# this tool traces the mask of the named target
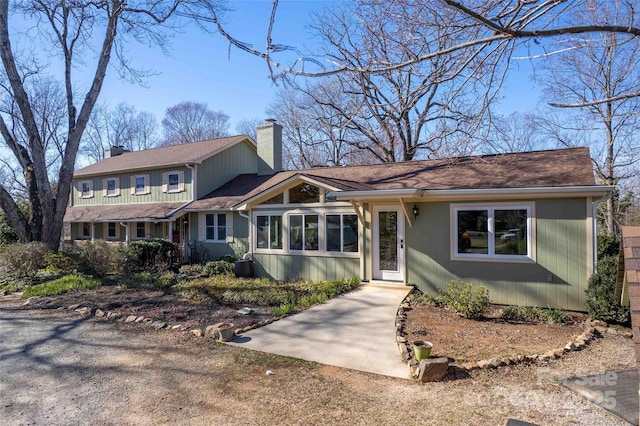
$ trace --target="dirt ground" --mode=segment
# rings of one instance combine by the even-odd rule
[[[496,357],[539,354],[561,347],[583,332],[586,315],[572,312],[568,325],[553,325],[545,323],[517,323],[505,322],[499,318],[499,306],[492,306],[486,313],[484,320],[469,320],[452,311],[412,301],[405,326],[408,341],[425,340],[433,344],[432,356],[446,356],[460,363]],[[93,290],[76,290],[62,295],[38,298],[24,308],[32,308],[80,305],[118,313],[122,316],[142,316],[174,325],[180,324],[187,329],[204,328],[209,325],[231,321],[237,329],[273,318],[270,307],[251,306],[252,314],[246,317],[237,312],[246,305],[221,305],[205,295],[166,292],[155,290],[122,288],[118,286],[104,286]]]
[[[30,399],[22,392],[0,403],[0,417],[12,424],[44,424],[58,421],[88,424],[234,424],[413,425],[431,424],[436,425],[503,425],[511,418],[542,425],[625,425],[624,421],[558,385],[557,378],[633,368],[635,362],[632,341],[619,335],[608,335],[593,342],[588,348],[543,365],[520,365],[491,370],[476,370],[464,379],[424,384],[331,367],[218,344],[187,332],[157,331],[139,324],[125,324],[94,318],[78,321],[79,314],[65,310],[20,309],[6,314],[2,321],[8,324],[17,315],[42,321],[41,327],[27,329],[30,335],[52,323],[53,331],[50,337],[32,336],[36,341],[27,345],[25,353],[15,344],[11,356],[34,355],[30,361],[42,367],[27,367],[22,373],[45,375],[46,380],[34,379],[20,381],[32,393]],[[10,370],[0,372],[5,379],[16,373]],[[0,336],[0,342],[10,340],[12,336]],[[4,397],[13,395],[8,388]],[[271,369],[276,375],[265,375]],[[0,302],[0,314],[5,307]],[[48,365],[42,365],[45,355]]]
[[[563,347],[584,331],[584,322],[588,316],[578,313],[571,313],[567,324],[560,325],[556,324],[521,322],[507,322],[499,318],[500,306],[491,305],[485,313],[485,318],[478,320],[466,319],[455,312],[442,307],[436,307],[412,301],[411,309],[408,313],[405,328],[409,341],[421,340],[433,343],[432,356],[445,356],[460,362],[477,361],[494,357],[541,354],[550,350]]]

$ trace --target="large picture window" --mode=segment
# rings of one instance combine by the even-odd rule
[[[319,244],[319,223],[317,214],[312,214],[308,215],[289,215],[289,250],[295,251],[302,250],[308,250],[317,251]]]
[[[356,214],[327,214],[325,217],[326,221],[325,232],[326,236],[325,241],[327,252],[358,252],[358,220]]]
[[[207,214],[205,220],[205,239],[209,241],[226,241],[227,235],[227,228],[226,213],[221,213],[219,214]]]
[[[256,241],[256,249],[267,249],[278,250],[283,248],[283,237],[282,239],[283,224],[281,215],[258,215],[256,219],[257,236]]]
[[[531,258],[531,205],[500,205],[478,206],[469,206],[458,206],[453,209],[453,228],[454,256],[461,258]]]

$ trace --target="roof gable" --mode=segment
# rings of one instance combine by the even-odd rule
[[[147,169],[161,168],[190,163],[199,163],[239,143],[244,142],[250,144],[255,151],[257,145],[248,135],[240,135],[210,140],[138,151],[127,152],[113,157],[107,158],[99,162],[75,171],[74,177],[119,173]]]

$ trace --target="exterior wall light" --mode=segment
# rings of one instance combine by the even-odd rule
[[[414,205],[413,209],[412,210],[414,217],[415,220],[419,214],[419,207],[418,209],[417,205]]]

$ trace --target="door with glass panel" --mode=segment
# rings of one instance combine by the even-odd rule
[[[379,280],[400,281],[404,281],[404,219],[401,208],[379,206],[373,209],[373,278]]]

